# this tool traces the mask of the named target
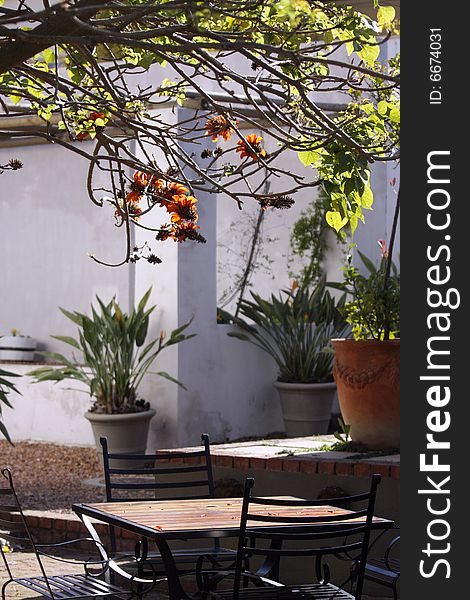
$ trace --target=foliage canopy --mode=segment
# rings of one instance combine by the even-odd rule
[[[300,187],[323,185],[331,200],[326,215],[327,223],[338,231],[349,225],[353,231],[374,201],[370,185],[370,165],[376,161],[398,160],[399,117],[399,58],[379,61],[380,48],[394,30],[394,8],[379,7],[375,20],[342,3],[308,0],[70,0],[42,7],[21,0],[0,8],[0,140],[38,138],[65,147],[90,161],[87,187],[90,198],[98,206],[110,204],[127,235],[127,250],[122,263],[144,256],[131,247],[130,224],[146,228],[144,214],[167,201],[143,187],[135,194],[132,170],[161,182],[166,191],[171,183],[185,186],[193,198],[200,192],[225,193],[241,206],[252,197],[264,207],[287,207]],[[287,150],[297,152],[303,164],[312,167],[311,177],[285,172],[278,158]],[[262,165],[274,182],[283,180],[276,192],[266,195],[256,177]],[[157,239],[186,239],[172,218],[168,228],[156,228]],[[268,133],[277,148],[268,154],[264,147]],[[95,184],[97,171],[105,173],[108,184]],[[335,107],[324,103],[332,94],[341,99]],[[191,111],[171,111],[175,102]],[[143,257],[159,262],[152,253]]]

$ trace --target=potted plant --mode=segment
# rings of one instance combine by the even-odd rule
[[[399,385],[400,367],[400,287],[399,274],[383,241],[379,241],[382,248],[382,257],[377,267],[365,255],[357,251],[367,270],[368,275],[362,275],[352,263],[350,254],[345,272],[345,282],[337,287],[347,290],[352,297],[343,307],[344,315],[352,330],[353,339],[333,339],[332,343],[336,353],[333,371],[338,389],[338,398],[344,423],[348,424],[351,440],[372,449],[400,447],[400,389]]]
[[[336,388],[332,375],[333,354],[330,343],[331,338],[343,334],[345,330],[345,322],[340,310],[344,304],[345,295],[337,303],[325,288],[324,276],[314,290],[300,287],[293,291],[282,291],[278,297],[272,295],[270,299],[264,299],[252,292],[252,300],[241,300],[240,311],[246,320],[236,316],[233,321],[240,329],[227,335],[250,342],[273,357],[279,369],[278,379],[273,384],[279,393],[285,426],[286,434],[290,437],[327,433],[331,415],[331,410]]]
[[[34,356],[37,345],[37,341],[29,336],[24,336],[15,328],[13,328],[10,335],[2,336],[0,338],[0,360],[11,361],[24,361],[29,362],[34,360]]]
[[[61,354],[46,352],[42,354],[59,363],[60,367],[46,366],[30,371],[36,382],[50,381],[75,380],[85,383],[94,402],[85,416],[91,423],[97,448],[100,449],[99,438],[105,435],[111,452],[142,453],[146,450],[149,423],[155,412],[147,401],[139,397],[138,390],[143,378],[157,357],[164,349],[194,336],[183,334],[190,321],[173,331],[167,339],[163,331],[158,338],[146,343],[150,316],[155,307],[145,308],[152,289],[149,289],[134,309],[128,314],[123,312],[114,298],[107,304],[97,297],[98,310],[92,307],[92,316],[60,309],[64,315],[78,326],[78,338],[63,336],[52,336],[81,352],[80,357],[74,356],[70,360]],[[154,373],[181,385],[178,381],[165,372]]]

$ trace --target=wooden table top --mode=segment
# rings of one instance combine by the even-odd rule
[[[149,534],[163,534],[169,537],[176,537],[182,535],[195,537],[204,532],[217,531],[235,535],[239,527],[242,502],[242,498],[216,498],[218,499],[123,502],[100,503],[87,505],[81,504],[72,506],[76,513],[88,515],[102,522],[110,523],[138,533]],[[268,505],[257,505],[252,507],[253,513],[281,516],[301,516],[316,517],[348,514],[351,511],[327,505],[307,507],[276,507]],[[391,520],[374,517],[375,527],[386,528],[394,526]],[[272,523],[256,522],[256,527],[273,527]],[[343,523],[354,523],[352,519]],[[293,497],[282,496],[277,499]],[[277,522],[276,527],[283,524]]]

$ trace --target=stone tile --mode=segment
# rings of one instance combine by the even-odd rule
[[[327,452],[313,453],[309,455],[319,460],[323,460],[322,459],[330,461],[339,462],[343,460],[350,459],[355,456],[357,456],[357,453],[342,452],[336,451],[329,451]],[[301,455],[304,457],[307,455]]]
[[[389,455],[371,458],[367,458],[368,462],[373,463],[388,463],[396,465],[396,464],[400,465],[400,457],[399,453],[394,455]]]
[[[279,456],[283,454],[287,454],[288,451],[280,451],[279,447],[262,446],[240,447],[234,446],[229,448],[211,450],[211,454],[214,456],[241,456],[250,458],[252,457],[271,458],[269,457]]]

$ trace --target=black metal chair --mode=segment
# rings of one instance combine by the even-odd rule
[[[400,559],[395,554],[400,541],[400,535],[395,535],[386,548],[383,556],[369,556],[365,568],[365,579],[369,580],[389,588],[392,590],[394,600],[398,600],[398,584],[400,576]]]
[[[323,505],[326,500],[265,499],[252,496],[253,479],[246,480],[240,526],[237,558],[234,570],[225,572],[215,569],[204,569],[202,559],[198,563],[197,578],[200,591],[223,599],[240,600],[298,600],[361,600],[377,489],[381,479],[380,475],[373,475],[369,492],[332,500],[328,504],[348,506],[348,513],[341,515],[336,514],[313,516],[302,515],[302,509]],[[314,561],[316,582],[298,585],[285,585],[273,579],[282,557],[311,557]],[[346,580],[336,586],[330,579],[330,568],[326,560],[333,557],[351,560],[352,570]],[[282,507],[298,507],[300,515],[287,517],[266,512],[256,512],[256,506],[261,504],[271,506],[282,513]],[[254,573],[246,572],[244,562],[248,556],[251,561],[256,556],[264,558],[263,565]],[[228,577],[234,577],[233,588],[228,591],[221,591],[217,589],[222,580]],[[267,523],[278,526],[264,530],[256,525]],[[343,589],[352,582],[354,586],[352,593]],[[249,587],[248,582],[254,583],[255,587]]]
[[[0,472],[8,483],[7,487],[0,487],[0,508],[2,515],[0,522],[1,553],[8,577],[3,584],[1,591],[2,600],[7,600],[6,591],[11,584],[24,586],[36,594],[43,596],[51,600],[86,599],[101,597],[110,597],[124,599],[142,595],[152,587],[154,582],[149,580],[143,581],[129,574],[128,580],[131,584],[131,590],[102,580],[110,565],[104,547],[91,538],[83,538],[55,544],[37,544],[32,535],[15,491],[10,470],[6,468]],[[84,568],[84,573],[78,573],[58,575],[47,575],[42,558],[44,557],[65,563],[72,563],[77,565],[77,561],[53,555],[54,549],[65,550],[71,545],[85,541],[93,543],[97,548],[98,557],[81,563]],[[10,565],[11,548],[16,551],[32,551],[37,561],[39,575],[31,577],[13,577],[14,566]],[[141,585],[145,583],[150,584],[146,591]]]
[[[107,440],[104,436],[100,438],[103,461],[106,491],[106,501],[112,502],[156,500],[211,499],[214,495],[214,488],[209,435],[202,434],[203,449],[192,452],[160,452],[156,454],[141,454],[109,453]],[[236,551],[221,547],[219,539],[215,538],[211,548],[193,548],[177,549],[172,552],[178,565],[195,565],[200,556],[209,554],[217,561],[235,561]],[[153,568],[159,572],[160,554],[156,552],[149,553],[144,539],[138,553],[147,561],[151,561]],[[111,555],[119,557],[116,551],[115,530],[111,525],[109,529]],[[190,457],[200,462],[193,464],[176,464],[174,461]],[[169,463],[170,466],[159,467],[159,463]]]

